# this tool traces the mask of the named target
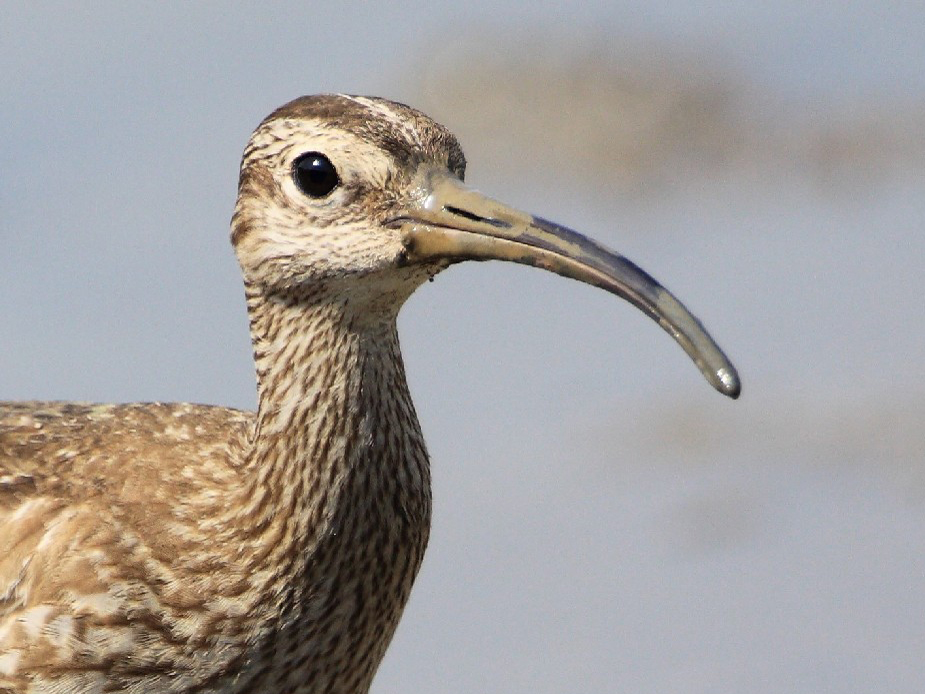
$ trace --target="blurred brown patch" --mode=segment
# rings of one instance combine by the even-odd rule
[[[647,450],[646,464],[658,460],[711,465],[717,460],[741,459],[743,464],[777,464],[839,469],[862,469],[875,476],[889,479],[906,502],[925,503],[925,432],[921,424],[925,419],[925,395],[909,395],[903,398],[855,399],[834,397],[815,400],[795,398],[779,404],[749,408],[731,407],[723,421],[691,404],[663,403],[649,411],[637,412],[635,418],[613,417],[592,440],[597,446],[615,448],[621,440],[630,440]]]
[[[502,177],[528,170],[602,191],[637,193],[654,188],[688,185],[699,176],[723,177],[747,167],[770,178],[802,173],[825,186],[878,180],[925,158],[925,111],[920,104],[894,103],[873,97],[855,99],[851,104],[819,103],[785,106],[779,97],[765,92],[706,51],[606,39],[578,47],[559,36],[474,31],[423,52],[406,74],[414,75],[408,89],[414,103],[456,131],[479,170],[495,171]]]

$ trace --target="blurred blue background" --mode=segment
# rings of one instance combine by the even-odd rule
[[[697,313],[738,365],[745,386],[740,402],[727,401],[709,388],[676,345],[640,313],[602,292],[527,268],[493,263],[455,267],[409,300],[400,325],[411,386],[432,454],[436,511],[430,549],[402,623],[372,690],[376,692],[903,692],[925,691],[925,278],[925,7],[913,2],[649,3],[495,3],[188,3],[25,3],[0,9],[0,317],[0,397],[8,399],[183,400],[253,407],[254,383],[239,274],[227,238],[241,150],[252,128],[273,108],[301,94],[331,91],[382,95],[418,106],[458,133],[470,162],[467,181],[497,198],[576,228],[627,254],[671,288]]]

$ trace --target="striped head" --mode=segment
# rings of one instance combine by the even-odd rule
[[[465,159],[456,138],[443,127],[413,108],[384,99],[338,95],[302,96],[278,109],[258,126],[244,151],[236,210],[232,222],[232,238],[250,296],[279,294],[291,299],[331,292],[365,311],[395,315],[406,297],[421,283],[450,264],[466,260],[505,260],[531,265],[597,286],[628,300],[660,324],[680,344],[716,389],[735,398],[740,388],[735,369],[695,317],[659,283],[629,260],[568,228],[512,208],[463,185]]]
[[[456,138],[445,128],[411,107],[384,99],[341,95],[318,95],[298,98],[274,111],[257,127],[245,149],[240,172],[238,199],[232,223],[232,241],[247,282],[262,285],[264,291],[290,291],[359,278],[378,286],[374,279],[405,288],[399,294],[405,295],[446,264],[428,263],[408,268],[402,225],[394,220],[401,219],[407,209],[419,205],[425,192],[419,181],[420,172],[432,170],[462,180],[466,162]]]

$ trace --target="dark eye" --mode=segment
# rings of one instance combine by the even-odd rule
[[[339,178],[333,165],[326,156],[318,152],[309,152],[298,157],[293,164],[293,177],[300,190],[307,195],[314,198],[321,198],[330,193],[339,184]]]

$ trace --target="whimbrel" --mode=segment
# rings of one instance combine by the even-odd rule
[[[275,111],[258,126],[244,151],[231,238],[243,273],[258,385],[257,413],[191,404],[94,405],[32,402],[0,404],[0,693],[172,692],[366,692],[396,627],[427,544],[431,511],[428,456],[405,379],[396,327],[399,307],[419,285],[460,260],[502,259],[540,267],[605,289],[634,303],[674,337],[718,390],[735,398],[740,390],[735,370],[695,318],[674,297],[634,264],[572,230],[503,205],[463,185],[465,159],[457,141],[447,130],[416,110],[384,99],[326,95],[298,98]]]

